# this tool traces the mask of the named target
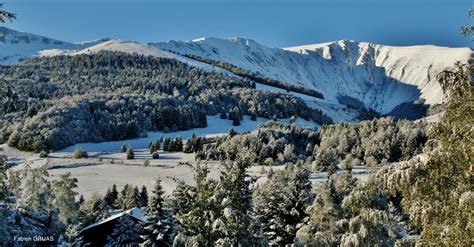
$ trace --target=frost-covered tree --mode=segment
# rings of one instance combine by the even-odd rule
[[[141,241],[140,236],[143,230],[142,222],[135,222],[129,215],[125,215],[120,218],[118,223],[114,227],[113,232],[107,237],[107,241],[106,246],[137,246]]]
[[[317,149],[317,151],[314,162],[314,169],[317,171],[327,171],[334,170],[337,165],[338,161],[338,157],[334,149],[326,149],[322,147]]]
[[[138,202],[139,197],[139,193],[138,188],[135,189],[134,187],[128,184],[126,184],[121,191],[120,194],[117,199],[115,205],[115,207],[119,209],[126,210],[134,208],[139,206],[139,200]]]
[[[149,144],[149,148],[150,154],[152,154],[158,151],[160,147],[159,144],[159,142],[155,141],[151,141],[150,146]]]
[[[2,155],[0,155],[0,202],[4,202],[8,197],[7,184],[7,172],[6,174],[7,166],[6,157]],[[15,186],[11,186],[9,187],[14,187],[20,189],[16,184],[18,180],[16,178],[15,181]],[[13,176],[9,176],[12,177],[13,179]]]
[[[23,192],[20,197],[20,205],[29,209],[32,213],[40,209],[47,211],[51,209],[51,203],[50,199],[51,191],[51,187],[50,182],[46,179],[49,175],[47,172],[45,167],[37,168],[33,169],[28,163],[24,166],[22,174],[23,186]]]
[[[438,123],[434,124],[429,133],[430,141],[423,154],[408,161],[382,170],[378,172],[379,176],[387,179],[381,179],[382,184],[393,195],[401,196],[401,203],[405,213],[409,215],[411,226],[421,232],[417,240],[420,245],[442,245],[465,246],[472,244],[473,219],[474,191],[473,179],[474,145],[474,111],[472,106],[474,101],[474,87],[471,79],[472,67],[457,63],[454,71],[447,71],[440,74],[439,80],[445,96],[445,112]]]
[[[345,173],[340,174],[335,174],[329,177],[327,181],[323,182],[318,188],[316,192],[316,197],[308,211],[309,213],[309,220],[297,233],[298,242],[305,245],[314,246],[335,246],[339,245],[341,230],[339,230],[339,224],[344,217],[344,213],[341,206],[343,200],[353,189],[356,185],[356,179],[349,174]]]
[[[284,161],[286,162],[290,162],[294,161],[295,157],[294,152],[294,145],[290,144],[286,144],[283,153]]]
[[[293,169],[287,169],[275,172],[271,177],[254,192],[255,213],[257,218],[261,223],[263,231],[267,237],[270,244],[277,246],[291,245],[295,242],[296,232],[301,227],[304,222],[305,217],[307,217],[306,210],[311,200],[311,182],[309,179],[309,171],[298,165]]]
[[[468,24],[463,26],[462,25],[461,32],[463,35],[464,36],[468,36],[470,35],[472,40],[474,41],[474,25],[472,24]],[[472,8],[470,9],[469,10],[469,16],[472,18],[474,18],[474,9]]]
[[[222,208],[222,215],[215,220],[213,224],[213,230],[220,235],[217,241],[218,246],[266,246],[266,238],[262,232],[260,223],[257,218],[253,215],[252,190],[251,186],[252,180],[247,176],[246,169],[252,164],[247,160],[239,160],[232,162],[221,163],[221,174],[219,183],[214,194],[215,197]]]
[[[194,133],[193,134],[190,138],[188,138],[184,146],[183,151],[186,153],[196,153],[202,150],[204,143],[203,138],[199,137]]]
[[[191,186],[181,181],[173,192],[173,202],[172,206],[178,226],[178,233],[174,240],[174,246],[180,246],[184,245],[189,246],[212,246],[218,239],[220,235],[215,231],[213,226],[215,222],[222,214],[222,207],[215,198],[214,193],[217,183],[215,180],[208,179],[207,176],[209,169],[205,166],[198,164],[193,167],[195,185]]]
[[[172,246],[175,233],[175,228],[174,224],[171,219],[171,212],[164,208],[164,197],[163,199],[164,192],[161,185],[161,180],[157,179],[150,202],[147,212],[148,213],[146,221],[144,228],[144,232],[141,236],[144,246]]]
[[[78,182],[76,178],[72,178],[70,173],[66,173],[60,175],[58,180],[52,182],[52,196],[53,194],[52,206],[59,209],[59,218],[61,222],[65,225],[69,225],[77,223],[79,210],[75,198],[78,193],[74,191],[77,187],[77,182]]]
[[[113,184],[112,188],[108,188],[104,197],[104,202],[107,206],[108,207],[112,209],[114,206],[116,202],[118,197],[118,193],[117,188],[115,184]]]
[[[101,196],[97,193],[93,193],[79,208],[80,212],[80,221],[82,226],[84,227],[99,221],[100,220],[107,216],[109,206]]]

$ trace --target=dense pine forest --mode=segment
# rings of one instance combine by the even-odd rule
[[[310,108],[299,98],[284,93],[255,90],[255,82],[212,72],[206,72],[186,65],[176,60],[113,52],[102,52],[93,55],[59,56],[33,59],[20,64],[0,67],[1,100],[0,141],[23,150],[39,152],[43,150],[56,150],[81,142],[96,142],[128,139],[138,137],[149,131],[157,130],[174,131],[207,126],[206,115],[226,114],[236,124],[241,121],[243,115],[268,118],[282,118],[299,117],[322,124],[332,123],[331,119],[321,113],[321,111]]]

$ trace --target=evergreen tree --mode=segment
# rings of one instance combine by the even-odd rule
[[[77,182],[78,182],[76,178],[71,178],[71,173],[60,174],[59,180],[53,181],[52,185],[52,193],[54,198],[52,202],[52,206],[59,209],[59,219],[64,225],[68,225],[77,223],[78,217],[78,206],[76,202],[75,197],[78,193],[73,190],[77,188]]]
[[[135,186],[133,189],[133,198],[135,206],[136,207],[141,207],[141,202],[140,191],[138,187],[139,186]]]
[[[232,125],[235,126],[240,126],[241,122],[240,116],[236,114],[234,114],[232,120]]]
[[[113,184],[112,189],[108,188],[104,197],[104,201],[107,206],[108,207],[112,209],[114,206],[116,202],[118,197],[118,193],[117,188],[115,184]]]
[[[256,113],[252,113],[250,117],[250,118],[252,121],[256,121],[257,120],[257,116]]]
[[[171,213],[164,208],[163,189],[162,191],[161,180],[157,179],[153,192],[153,194],[147,211],[148,213],[147,220],[144,227],[144,233],[141,237],[144,241],[144,246],[172,246],[175,233],[174,232],[174,224],[171,220]]]
[[[174,151],[180,152],[183,151],[183,142],[181,137],[179,135],[175,140]]]
[[[140,237],[143,228],[142,224],[138,222],[134,222],[131,218],[131,216],[125,215],[119,219],[119,223],[116,224],[114,228],[112,233],[107,237],[107,242],[106,246],[137,246],[141,242]]]
[[[138,189],[136,186],[135,188],[128,184],[126,184],[120,193],[120,194],[116,201],[116,208],[124,210],[128,210],[133,208],[135,207],[139,207],[139,201],[138,203],[139,195]]]
[[[311,182],[309,179],[309,171],[301,167],[301,165],[297,165],[294,169],[287,169],[277,172],[264,184],[254,192],[255,213],[262,225],[262,229],[267,237],[270,244],[278,246],[292,245],[295,241],[296,233],[302,225],[307,216],[306,211],[311,199]]]
[[[225,109],[223,108],[221,108],[220,114],[220,118],[223,119],[227,119],[227,115]]]
[[[314,163],[314,169],[317,171],[324,171],[335,170],[338,161],[338,157],[334,149],[328,149],[321,148],[317,149],[317,152]]]
[[[148,203],[149,199],[147,190],[146,186],[143,185],[140,192],[139,199],[140,208],[146,208],[148,207]]]
[[[416,157],[407,162],[389,167],[378,172],[380,177],[386,177],[386,180],[382,180],[385,188],[393,195],[401,195],[404,212],[409,215],[411,226],[420,230],[418,245],[441,245],[468,246],[472,244],[472,213],[474,184],[472,180],[474,156],[474,128],[474,118],[473,101],[474,87],[471,78],[473,71],[471,66],[457,63],[455,71],[447,71],[440,74],[439,81],[445,95],[445,112],[438,123],[434,124],[429,133],[430,139],[422,157]]]
[[[159,144],[157,142],[153,141],[152,140],[149,146],[150,155],[151,154],[152,154],[158,150],[159,148]]]
[[[163,143],[163,151],[171,151],[171,139],[169,137],[165,137]]]
[[[192,153],[192,152],[196,153],[202,150],[204,143],[203,139],[200,137],[198,137],[194,132],[191,137],[187,139],[186,143],[184,146],[183,151],[186,153]]]
[[[97,222],[101,220],[107,216],[108,209],[111,208],[107,203],[98,193],[93,193],[80,207],[80,221],[83,228],[89,225]]]
[[[262,246],[266,245],[266,238],[261,230],[260,222],[252,213],[252,191],[250,187],[251,181],[247,176],[246,169],[252,164],[247,160],[236,160],[238,161],[224,163],[220,166],[222,167],[220,181],[214,194],[218,201],[217,202],[223,207],[221,216],[214,221],[213,225],[214,231],[219,234],[218,244],[226,246]]]
[[[188,245],[199,246],[212,246],[218,239],[220,234],[213,229],[214,222],[222,215],[222,208],[216,200],[214,194],[217,182],[206,177],[210,170],[206,167],[198,164],[193,168],[194,174],[195,187],[179,181],[176,188],[173,192],[173,210],[175,214],[175,218],[178,224],[179,234],[174,238],[174,246]]]
[[[20,205],[24,206],[30,210],[30,212],[34,213],[40,210],[48,211],[51,207],[50,202],[51,189],[50,182],[46,179],[49,175],[44,167],[40,168],[32,169],[28,163],[24,168],[22,173],[23,187],[23,193],[20,199]]]
[[[7,160],[5,156],[1,155],[0,156],[0,202],[4,202],[6,200],[8,196],[7,187],[7,178],[6,174],[7,166]],[[19,187],[18,185],[18,189],[20,189]]]

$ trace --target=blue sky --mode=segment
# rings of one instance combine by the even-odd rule
[[[403,45],[432,44],[455,47],[471,45],[470,40],[459,35],[460,26],[471,22],[468,16],[468,9],[474,5],[473,0],[252,0],[233,1],[228,0],[5,0],[0,0],[5,3],[5,9],[15,12],[19,19],[5,26],[18,30],[29,32],[67,41],[81,41],[106,37],[145,42],[154,42],[172,40],[188,40],[200,37],[218,37],[223,38],[239,36],[251,38],[263,44],[273,47],[282,47],[347,39],[380,43],[390,45]]]

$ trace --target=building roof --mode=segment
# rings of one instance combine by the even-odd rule
[[[107,218],[90,225],[80,230],[79,233],[81,233],[87,230],[95,227],[105,223],[122,217],[126,215],[128,215],[140,221],[145,222],[146,220],[146,216],[145,212],[138,208],[134,207],[134,208],[124,211],[117,213],[117,211],[114,211],[112,215]]]

